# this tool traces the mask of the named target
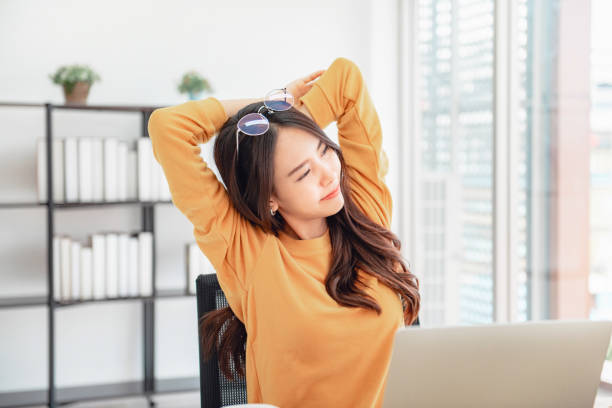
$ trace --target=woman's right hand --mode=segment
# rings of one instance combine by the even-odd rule
[[[294,99],[294,105],[297,109],[302,105],[301,98],[311,89],[313,85],[313,81],[323,74],[326,70],[320,70],[312,73],[304,77],[299,78],[293,81],[286,85],[287,91],[293,95]]]

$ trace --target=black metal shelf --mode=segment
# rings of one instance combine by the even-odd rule
[[[155,251],[152,255],[152,283],[154,296],[123,297],[64,302],[52,301],[54,294],[52,271],[53,259],[52,243],[55,231],[54,224],[54,211],[64,209],[105,207],[121,205],[139,205],[141,213],[141,231],[153,233],[153,248],[155,248],[155,209],[158,204],[173,204],[172,201],[144,201],[136,200],[109,202],[53,202],[52,165],[53,158],[49,147],[52,143],[52,120],[54,112],[60,110],[130,112],[141,114],[141,131],[139,137],[148,137],[148,121],[153,111],[162,106],[92,105],[63,105],[48,103],[19,103],[0,102],[0,107],[28,107],[43,108],[45,112],[46,164],[47,168],[46,175],[47,196],[51,200],[43,202],[0,203],[0,209],[31,208],[45,208],[47,216],[47,295],[5,298],[0,300],[0,308],[15,308],[43,306],[47,308],[48,324],[48,389],[11,393],[0,393],[0,407],[12,407],[32,405],[46,405],[50,408],[54,408],[61,404],[77,402],[83,400],[112,398],[126,396],[144,396],[152,405],[152,396],[157,393],[199,390],[199,378],[183,378],[159,380],[155,378],[155,315],[155,302],[159,299],[194,296],[185,289],[155,291],[156,273]],[[81,387],[56,388],[55,358],[55,314],[57,310],[73,306],[117,301],[138,301],[143,303],[143,380],[139,381]]]
[[[26,307],[39,306],[44,306],[48,305],[48,296],[22,296],[20,297],[14,297],[0,298],[0,308]]]
[[[11,102],[0,102],[0,107],[35,107],[44,108],[48,106],[53,109],[66,110],[82,110],[105,111],[130,112],[151,112],[156,109],[163,107],[161,106],[129,105],[91,105],[73,104],[33,103]]]
[[[61,307],[65,307],[86,304],[127,301],[150,300],[183,297],[192,297],[196,295],[190,293],[185,289],[165,289],[157,291],[154,296],[133,296],[110,298],[89,299],[69,301],[54,301],[53,303],[56,308]],[[37,306],[48,306],[48,296],[40,295],[42,296],[24,296],[0,298],[0,309],[5,308]]]
[[[115,383],[58,388],[56,402],[59,404],[67,404],[82,401],[91,401],[108,399],[113,398],[122,398],[134,396],[145,396],[145,393],[142,380]],[[0,408],[25,407],[35,405],[43,405],[47,403],[47,390],[38,390],[18,392],[0,393]],[[183,377],[183,378],[155,380],[155,394],[159,394],[194,391],[199,390],[199,377]]]
[[[173,201],[149,201],[127,200],[125,201],[101,202],[67,202],[53,203],[53,206],[58,209],[69,208],[105,206],[132,205],[136,205],[149,206],[161,204],[173,204]],[[0,209],[33,208],[43,208],[49,205],[49,202],[29,203],[12,203],[0,203]]]

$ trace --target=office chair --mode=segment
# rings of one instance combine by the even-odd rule
[[[227,300],[218,283],[217,274],[202,274],[197,277],[196,282],[196,289],[198,324],[198,335],[200,366],[200,384],[201,408],[215,408],[227,405],[240,404],[247,403],[246,381],[243,377],[234,382],[230,382],[222,374],[218,365],[218,357],[216,353],[211,356],[209,360],[205,361],[203,355],[201,334],[199,328],[199,322],[201,317],[209,311],[223,308],[228,306]],[[419,326],[419,317],[411,325],[414,326]],[[236,374],[232,367],[232,374]]]
[[[196,282],[197,316],[198,314],[198,336],[200,365],[200,386],[201,408],[216,408],[228,405],[241,404],[246,404],[247,400],[246,383],[244,378],[238,378],[236,373],[232,367],[231,371],[237,381],[229,381],[221,372],[218,365],[218,356],[216,352],[206,362],[203,355],[201,334],[199,328],[200,318],[209,311],[223,308],[228,306],[227,300],[218,283],[217,274],[202,274],[197,277]],[[225,331],[222,329],[221,337]]]

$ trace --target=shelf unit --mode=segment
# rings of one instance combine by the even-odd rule
[[[21,107],[44,108],[46,115],[46,157],[47,195],[48,201],[32,203],[0,203],[0,209],[27,208],[47,208],[47,296],[0,298],[0,309],[46,306],[48,313],[48,389],[20,392],[0,393],[0,408],[36,405],[46,405],[52,408],[65,404],[79,401],[132,396],[145,396],[150,406],[154,405],[152,395],[162,393],[193,391],[199,390],[199,379],[195,377],[159,380],[155,379],[154,343],[155,303],[156,299],[183,297],[192,297],[187,288],[183,290],[170,290],[156,291],[155,286],[156,277],[155,254],[155,230],[154,219],[156,205],[172,205],[172,201],[139,201],[55,203],[53,199],[52,150],[52,112],[59,110],[78,110],[132,112],[142,115],[141,128],[141,137],[148,137],[148,121],[151,114],[159,106],[124,106],[68,105],[0,102],[0,107]],[[53,260],[52,244],[54,233],[54,212],[66,208],[136,205],[141,207],[141,231],[153,234],[152,274],[153,296],[124,297],[78,301],[60,302],[54,300],[52,270]],[[143,303],[143,329],[144,355],[143,380],[91,386],[72,387],[56,389],[55,382],[55,313],[57,309],[92,303],[111,302],[116,301],[134,301]]]

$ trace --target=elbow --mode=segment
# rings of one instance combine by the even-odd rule
[[[158,108],[152,112],[150,116],[147,124],[147,128],[149,137],[152,141],[157,135],[161,133],[162,129],[165,127],[169,120],[168,115],[166,108]]]

